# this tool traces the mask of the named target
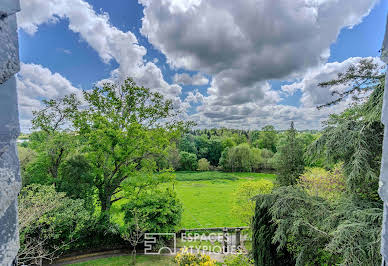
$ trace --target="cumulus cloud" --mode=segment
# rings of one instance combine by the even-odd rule
[[[337,78],[338,73],[343,73],[348,69],[350,65],[355,65],[363,58],[357,57],[352,57],[342,62],[335,62],[327,63],[315,68],[308,70],[301,80],[288,85],[283,85],[281,89],[287,93],[292,94],[296,91],[299,90],[303,92],[301,102],[303,106],[316,106],[321,105],[327,103],[336,99],[336,97],[332,95],[332,90],[340,91],[346,88],[339,85],[331,87],[330,89],[324,88],[318,86],[319,83]],[[378,58],[369,57],[363,59],[371,59],[379,65],[384,66],[384,63]]]
[[[218,102],[224,97],[214,96],[204,97],[204,104],[198,108],[198,113],[190,117],[203,127],[207,127],[210,125],[219,127],[223,126],[228,127],[259,128],[270,123],[278,128],[285,129],[289,127],[290,120],[295,122],[298,129],[318,129],[322,126],[321,123],[326,120],[329,114],[342,112],[352,101],[351,96],[336,105],[319,110],[315,107],[329,102],[335,99],[331,92],[334,90],[340,91],[347,88],[339,86],[335,86],[330,88],[323,88],[318,86],[319,83],[337,78],[338,73],[345,72],[350,65],[354,65],[364,58],[357,57],[353,57],[341,62],[335,62],[327,63],[311,69],[301,78],[290,84],[281,86],[281,91],[273,91],[268,84],[259,90],[265,92],[263,96],[258,97],[258,101],[227,105],[226,102],[231,98],[227,96],[224,102]],[[280,104],[282,91],[286,98],[299,90],[302,92],[299,106],[292,106]],[[368,57],[381,66],[385,64],[378,58]]]
[[[21,63],[21,69],[17,76],[17,84],[19,108],[19,112],[22,131],[27,131],[31,128],[32,111],[39,110],[42,106],[40,100],[46,98],[58,98],[73,93],[81,97],[82,91],[71,84],[71,82],[61,75],[57,73],[53,73],[49,69],[37,64],[27,64]]]
[[[209,79],[207,78],[203,75],[199,73],[195,74],[196,75],[190,76],[189,74],[185,73],[180,74],[176,73],[173,79],[175,83],[182,85],[195,85],[199,86],[206,85],[209,83]]]
[[[303,0],[288,1],[284,0],[274,1],[270,0],[258,1],[247,0],[237,1],[224,1],[218,0],[200,1],[189,1],[169,0],[161,1],[139,0],[145,6],[144,16],[141,32],[157,48],[165,54],[169,63],[176,67],[199,71],[212,75],[213,80],[212,87],[209,93],[223,97],[233,94],[237,91],[241,94],[245,94],[245,100],[250,100],[249,91],[260,88],[260,82],[273,79],[283,79],[303,72],[310,68],[325,62],[328,58],[330,45],[335,41],[341,29],[345,27],[351,27],[360,22],[363,16],[367,15],[377,0],[370,1],[358,0],[354,1],[340,0],[336,1],[330,0],[315,1]],[[254,93],[257,97],[260,92]]]
[[[267,0],[260,1],[244,0],[239,1],[203,0],[191,1],[169,0],[162,1],[140,0],[144,7],[144,17],[141,32],[158,49],[166,55],[167,60],[172,66],[205,73],[213,77],[202,106],[197,107],[198,113],[191,117],[203,126],[260,127],[271,122],[281,128],[289,127],[289,120],[298,120],[301,127],[319,127],[320,121],[327,117],[329,110],[317,111],[315,107],[316,102],[327,100],[330,92],[315,91],[310,94],[306,88],[301,108],[279,104],[284,91],[291,95],[301,84],[296,83],[283,87],[283,91],[274,91],[267,81],[275,79],[280,80],[298,79],[300,83],[304,74],[325,64],[330,54],[330,45],[336,40],[341,28],[352,27],[361,22],[378,0],[369,1],[325,0],[320,1],[298,0],[293,1],[281,0],[277,1]]]
[[[107,63],[113,59],[119,64],[119,68],[112,72],[111,79],[116,79],[121,80],[129,76],[133,77],[135,81],[144,86],[152,88],[172,97],[179,95],[182,89],[177,85],[170,85],[164,80],[161,70],[152,62],[144,62],[143,57],[147,52],[145,48],[139,44],[135,35],[130,31],[124,32],[110,24],[108,13],[96,13],[91,5],[85,1],[81,0],[21,0],[22,11],[18,15],[19,27],[28,33],[32,35],[36,32],[41,24],[46,23],[55,23],[60,19],[69,19],[69,29],[74,32],[79,34],[81,38],[87,42],[99,55],[103,61]]]
[[[157,60],[146,62],[143,57],[147,52],[145,47],[139,45],[137,38],[131,31],[125,32],[111,25],[108,13],[96,13],[90,4],[83,0],[22,0],[22,11],[18,15],[20,27],[29,34],[34,34],[42,23],[55,23],[61,19],[69,19],[69,29],[76,33],[96,51],[104,62],[115,60],[120,66],[111,73],[110,81],[130,76],[141,85],[156,89],[172,99],[175,106],[184,111],[194,103],[198,104],[197,113],[185,118],[195,120],[200,127],[222,126],[244,128],[259,128],[267,124],[273,124],[280,128],[288,128],[290,120],[295,120],[298,128],[318,128],[329,112],[340,110],[344,105],[335,109],[316,110],[316,105],[331,98],[330,91],[324,91],[316,86],[317,81],[328,79],[352,61],[339,63],[326,63],[330,53],[330,46],[336,39],[341,29],[345,27],[352,27],[360,22],[378,0],[365,1],[361,0],[297,0],[293,1],[253,0],[230,1],[212,0],[165,0],[161,1],[139,0],[144,6],[144,15],[141,32],[155,47],[165,54],[167,61],[172,67],[193,71],[200,71],[197,75],[177,74],[172,78],[176,84],[169,84],[165,81],[161,70],[156,66]],[[184,100],[180,99],[182,89],[179,85],[206,85],[210,83],[206,96],[197,91],[189,92]],[[291,95],[298,90],[302,90],[301,107],[289,106],[280,104],[283,96]],[[268,81],[273,79],[284,80],[297,80],[293,83],[283,86],[281,91],[273,90]],[[211,75],[211,83],[207,77]]]

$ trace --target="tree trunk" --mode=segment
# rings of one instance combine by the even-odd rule
[[[109,222],[110,214],[111,202],[112,194],[114,194],[110,192],[106,192],[99,195],[99,199],[101,203],[101,215],[106,217],[106,218]]]
[[[132,251],[132,261],[133,265],[136,265],[136,246],[135,246]]]

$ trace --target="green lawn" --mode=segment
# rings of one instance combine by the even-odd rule
[[[118,266],[131,265],[132,259],[133,258],[129,255],[125,256],[120,256],[93,260],[86,262],[72,264],[70,265],[87,266],[97,266],[101,265]],[[137,255],[136,265],[143,266],[162,266],[177,265],[172,261],[174,257],[170,256],[141,255]]]
[[[258,180],[263,179],[274,180],[276,175],[272,174],[256,173],[226,173],[212,171],[214,172],[176,172],[177,183],[174,185],[178,198],[182,201],[184,210],[182,219],[181,228],[216,227],[229,227],[246,225],[231,215],[230,209],[232,204],[233,194],[239,184],[248,180]],[[121,223],[123,218],[122,214],[116,213],[114,217],[115,221]],[[116,202],[116,207],[124,202]]]

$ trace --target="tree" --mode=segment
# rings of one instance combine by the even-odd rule
[[[276,153],[276,151],[277,133],[272,125],[268,125],[264,127],[263,126],[262,130],[259,134],[258,138],[254,143],[255,146],[261,149],[266,149],[270,150],[274,153]]]
[[[176,114],[173,108],[171,100],[166,100],[162,95],[147,88],[137,86],[133,80],[129,78],[121,84],[106,83],[102,86],[84,92],[84,98],[88,105],[86,109],[78,113],[74,124],[81,138],[85,139],[84,151],[91,165],[94,177],[94,184],[98,191],[98,198],[101,205],[102,215],[109,217],[109,211],[113,203],[121,199],[119,195],[124,181],[132,176],[136,176],[139,171],[145,170],[155,172],[157,168],[154,159],[165,152],[167,147],[173,139],[177,137],[183,124],[175,120]]]
[[[257,181],[249,181],[241,183],[237,188],[233,196],[233,201],[232,212],[236,219],[241,221],[246,224],[251,224],[255,209],[255,202],[254,197],[259,194],[266,194],[271,193],[274,185],[271,181],[265,179]]]
[[[355,100],[353,105],[340,114],[332,114],[327,121],[321,135],[309,148],[308,154],[311,159],[317,159],[324,157],[329,165],[342,161],[348,192],[358,196],[365,197],[376,201],[380,200],[377,193],[384,131],[384,127],[381,121],[381,114],[385,82],[383,74],[380,67],[371,60],[367,59],[363,59],[348,68],[344,73],[340,73],[336,79],[319,84],[324,87],[330,87],[335,90],[336,86],[348,87],[343,93],[336,92],[338,99],[317,108],[323,108],[329,105],[333,105],[343,100],[348,96],[352,95]],[[366,98],[361,96],[367,92],[371,94]],[[363,97],[363,101],[359,100]],[[357,93],[362,95],[355,95]]]
[[[304,169],[303,150],[303,146],[299,139],[297,139],[296,135],[297,133],[294,127],[294,123],[292,121],[290,128],[288,131],[287,130],[285,143],[279,148],[276,159],[276,166],[278,173],[277,181],[278,181],[280,185],[287,186],[296,184],[297,178],[302,174]]]
[[[42,265],[43,260],[51,261],[57,257],[65,250],[77,239],[90,220],[90,214],[84,209],[82,200],[73,200],[66,197],[65,193],[60,193],[56,192],[53,186],[48,186],[33,184],[22,189],[19,195],[18,207],[20,239],[21,245],[18,256],[19,263],[26,265],[34,264]]]
[[[80,102],[74,93],[61,98],[46,100],[42,100],[44,107],[38,111],[33,111],[32,127],[33,129],[43,131],[39,134],[39,138],[32,137],[30,140],[37,151],[44,154],[47,158],[47,171],[53,180],[54,185],[58,178],[58,171],[61,164],[72,149],[76,146],[75,139],[72,135],[66,132],[71,125],[71,122],[74,118],[80,105]]]
[[[122,231],[121,234],[122,238],[130,243],[132,247],[132,264],[136,266],[136,248],[139,244],[144,242],[144,236],[147,231],[148,230],[147,225],[148,214],[144,214],[140,215],[138,210],[135,208],[131,210],[126,210],[131,213],[128,218],[126,222],[125,227]]]
[[[210,169],[210,164],[207,160],[206,158],[201,158],[203,159],[198,160],[198,170],[201,171],[209,171]]]
[[[61,166],[59,170],[60,175],[60,179],[57,185],[57,191],[61,192],[65,192],[68,197],[74,199],[84,199],[85,207],[92,212],[94,211],[94,189],[95,191],[92,169],[89,163],[84,155],[79,154],[75,154],[65,161]]]
[[[211,138],[208,143],[208,153],[207,158],[211,165],[216,166],[217,166],[223,150],[223,145],[221,139],[217,137],[211,137]]]
[[[169,146],[167,152],[168,153],[167,158],[170,167],[171,167],[175,170],[177,170],[179,167],[180,157],[179,150],[173,146]]]
[[[180,169],[182,170],[195,171],[197,168],[198,167],[197,156],[194,154],[186,152],[182,151],[184,152],[180,152]]]
[[[151,190],[143,191],[137,195],[128,196],[129,201],[121,207],[124,214],[124,221],[127,226],[132,226],[131,230],[136,230],[136,219],[140,219],[146,217],[146,219],[142,219],[141,226],[145,231],[155,233],[164,233],[175,232],[177,226],[180,222],[183,209],[181,204],[177,198],[175,192],[168,189],[166,190]]]
[[[246,143],[230,148],[226,148],[221,155],[220,161],[220,165],[225,171],[240,172],[250,172],[254,170],[259,170],[261,163],[261,159],[260,150],[255,148],[250,148],[248,144]]]

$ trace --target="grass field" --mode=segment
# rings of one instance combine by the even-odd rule
[[[85,266],[98,266],[102,265],[117,266],[131,265],[132,258],[129,254],[128,256],[120,256],[93,260],[86,262],[72,264],[70,265]],[[177,265],[172,261],[174,257],[168,256],[159,256],[147,255],[149,256],[141,255],[137,255],[136,260],[136,265],[143,266],[162,266]]]
[[[272,174],[256,173],[226,173],[212,171],[214,172],[176,172],[176,178],[177,182],[174,186],[177,195],[183,204],[184,211],[180,228],[217,227],[229,227],[245,225],[238,219],[232,216],[230,210],[233,198],[233,194],[238,185],[249,180],[258,180],[262,179],[275,180],[276,175]],[[116,214],[114,218],[119,224],[122,220],[122,214]],[[118,202],[119,205],[125,202]]]

